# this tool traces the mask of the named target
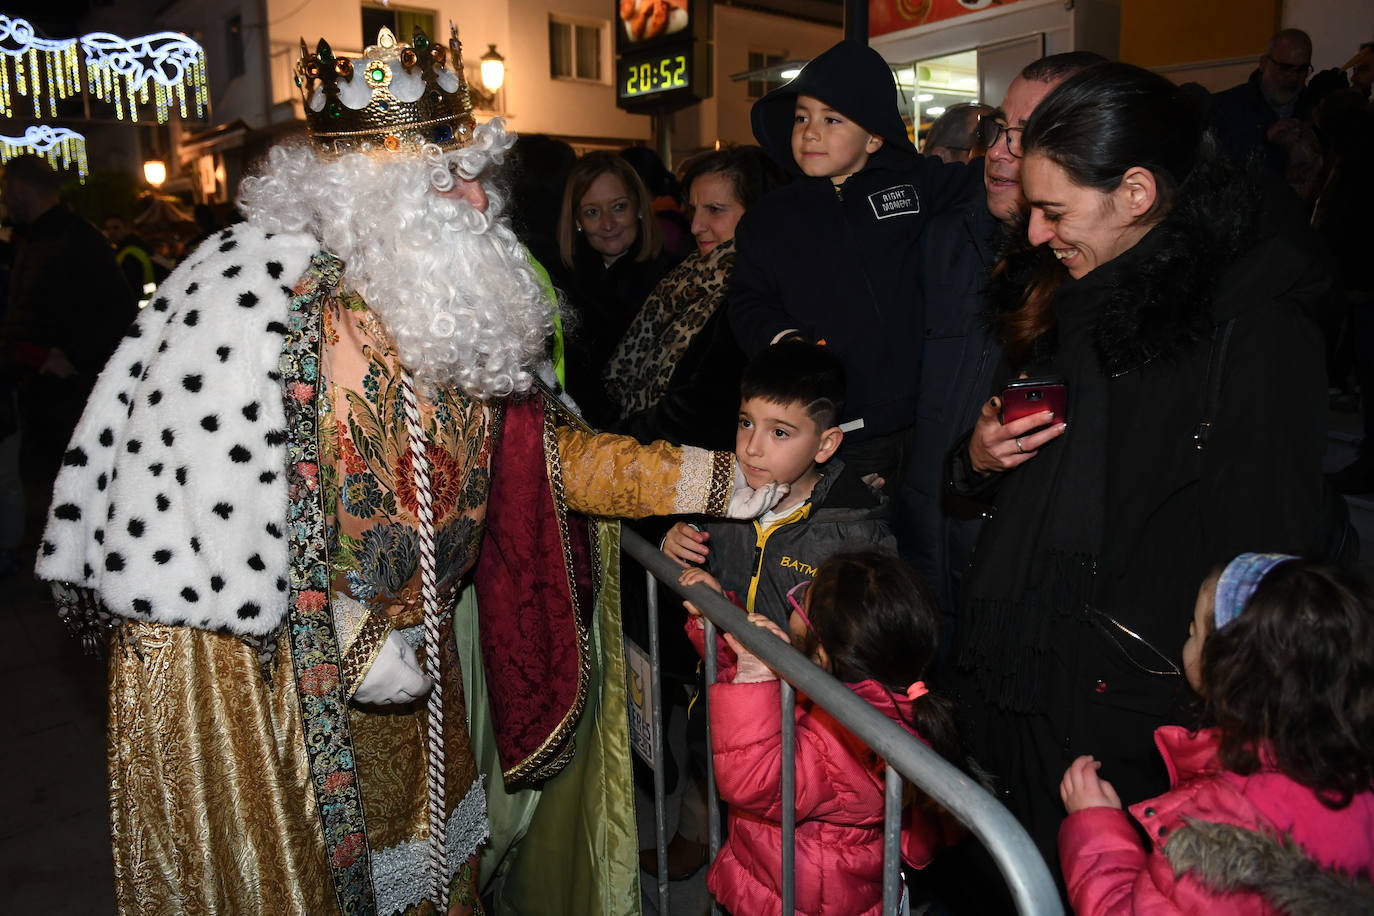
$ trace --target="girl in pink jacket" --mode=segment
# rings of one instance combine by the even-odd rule
[[[1203,717],[1212,727],[1193,732],[1173,726],[1157,729],[1156,742],[1171,775],[1171,791],[1130,807],[1131,823],[1110,783],[1098,776],[1092,757],[1078,757],[1065,773],[1060,792],[1069,813],[1059,832],[1059,848],[1071,903],[1076,914],[1334,914],[1374,912],[1374,887],[1368,883],[1374,864],[1374,595],[1359,577],[1282,554],[1243,554],[1202,583],[1182,657],[1187,681],[1203,699]]]
[[[796,587],[787,595],[791,604],[790,637],[765,617],[754,613],[751,620],[789,642],[910,733],[947,757],[958,746],[947,702],[929,693],[921,680],[936,651],[937,616],[925,586],[895,557],[868,552],[836,555],[822,566],[814,579]],[[795,710],[795,912],[809,916],[875,916],[881,912],[884,762],[821,707],[799,694]],[[709,709],[716,778],[720,795],[729,803],[728,837],[708,874],[708,887],[719,903],[736,916],[779,912],[781,900],[781,732],[778,682],[774,673],[729,635],[717,683],[709,687]],[[924,867],[945,839],[957,837],[957,823],[909,786],[909,803],[903,815],[901,855],[911,867]],[[702,570],[684,572],[682,582],[711,581]],[[687,632],[701,649],[700,623],[693,619]]]

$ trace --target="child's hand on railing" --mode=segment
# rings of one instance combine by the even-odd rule
[[[1101,764],[1090,756],[1079,756],[1067,769],[1061,782],[1060,790],[1061,798],[1067,811],[1071,814],[1089,807],[1107,807],[1121,809],[1123,805],[1112,784],[1097,775]]]
[[[735,684],[766,682],[777,678],[776,673],[750,652],[731,633],[724,633],[724,638],[729,646],[737,655],[737,669],[733,680]],[[771,632],[785,643],[790,644],[790,638],[776,623],[763,615],[755,613],[748,615],[748,620],[754,625]]]
[[[679,584],[683,586],[689,586],[694,584],[703,583],[716,592],[723,595],[723,589],[719,581],[704,570],[697,567],[687,567],[679,578]],[[690,617],[700,622],[701,611],[689,601],[684,601],[684,605]]]
[[[709,537],[709,532],[701,531],[686,522],[678,522],[668,532],[664,539],[662,549],[664,553],[680,565],[684,567],[705,562],[709,549],[705,544]]]

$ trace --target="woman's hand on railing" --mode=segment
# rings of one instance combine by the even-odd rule
[[[1010,470],[1031,459],[1043,445],[1063,434],[1067,427],[1064,422],[1055,423],[1053,411],[1048,410],[1003,424],[1000,420],[1000,398],[994,397],[984,403],[969,442],[969,458],[973,470],[982,475]]]
[[[724,638],[728,646],[737,654],[737,668],[733,680],[734,684],[766,682],[777,679],[777,674],[763,662],[751,653],[730,633],[724,632]],[[749,622],[772,633],[785,643],[790,645],[790,636],[773,621],[761,614],[753,613],[748,615]]]
[[[681,566],[686,567],[705,562],[709,551],[706,542],[710,537],[709,532],[702,531],[687,522],[678,522],[669,530],[664,539],[662,548],[663,552]]]
[[[687,586],[698,584],[704,584],[718,594],[724,595],[723,589],[719,581],[705,570],[698,567],[687,567],[678,579],[680,585]],[[684,606],[691,617],[700,625],[703,612],[689,601],[684,601]]]

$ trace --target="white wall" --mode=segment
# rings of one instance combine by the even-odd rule
[[[619,142],[650,139],[651,131],[648,117],[628,114],[615,107],[612,21],[613,0],[508,0],[511,50],[500,49],[507,59],[507,105],[512,129],[526,133],[550,133],[576,138],[603,138]],[[554,79],[550,76],[549,13],[606,23],[606,41],[602,50],[605,80],[601,83]]]
[[[730,75],[747,71],[749,51],[783,55],[784,59],[809,60],[841,39],[843,33],[839,27],[793,19],[738,7],[714,6],[713,93],[711,98],[675,116],[674,158],[679,161],[691,152],[727,143],[750,144],[755,142],[750,122],[750,112],[754,100],[748,98],[748,83],[731,81]]]
[[[647,120],[624,114],[614,107],[609,40],[604,50],[606,77],[604,84],[554,80],[549,76],[548,21],[550,11],[581,18],[610,21],[609,0],[464,0],[435,3],[425,0],[397,0],[391,6],[434,11],[438,34],[430,37],[446,43],[450,20],[458,25],[469,81],[478,82],[478,60],[493,42],[507,61],[507,77],[499,99],[512,130],[622,139],[644,139],[649,136]],[[362,51],[361,16],[359,0],[318,0],[302,5],[299,0],[266,0],[271,28],[271,66],[274,100],[279,106],[272,120],[288,116],[284,103],[291,102],[290,116],[301,116],[292,69],[299,55],[299,41],[302,36],[312,51],[321,36],[339,53],[355,55]],[[397,36],[407,42],[410,36]]]
[[[1314,47],[1312,63],[1317,70],[1340,66],[1353,56],[1361,43],[1374,41],[1374,4],[1366,0],[1286,0],[1283,4],[1282,26],[1304,29],[1312,38]]]

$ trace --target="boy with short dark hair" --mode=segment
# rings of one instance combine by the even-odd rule
[[[750,357],[788,335],[827,343],[849,372],[849,408],[840,418],[848,434],[844,457],[859,474],[878,473],[892,488],[899,474],[902,450],[914,419],[923,329],[918,283],[916,239],[930,216],[981,192],[982,169],[918,155],[900,113],[893,74],[878,52],[846,39],[812,60],[795,79],[759,100],[751,113],[756,140],[784,169],[799,177],[746,212],[736,231],[737,256],[728,294],[729,316],[740,345]]]
[[[826,347],[789,339],[765,350],[747,366],[742,382],[736,454],[748,484],[753,488],[774,480],[789,487],[787,496],[772,510],[753,522],[708,522],[699,528],[681,521],[665,536],[664,551],[683,566],[701,563],[748,611],[762,613],[785,628],[791,611],[785,596],[794,585],[812,578],[821,564],[835,553],[873,548],[895,554],[895,542],[885,516],[885,500],[834,456],[845,435],[836,424],[845,406],[846,369]]]

